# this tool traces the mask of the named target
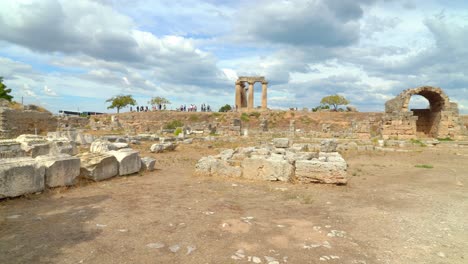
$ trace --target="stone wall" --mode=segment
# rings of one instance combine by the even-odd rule
[[[57,118],[53,116],[50,112],[43,112],[32,110],[19,110],[13,109],[6,107],[0,107],[0,138],[13,138],[18,136],[22,134],[32,134],[36,133],[41,134],[51,131],[55,131],[57,128]]]

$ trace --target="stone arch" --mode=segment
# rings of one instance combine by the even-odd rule
[[[411,89],[405,91],[400,94],[404,99],[402,106],[402,111],[411,111],[408,108],[410,100],[413,95],[419,95],[425,98],[429,101],[430,109],[433,112],[439,112],[444,111],[450,106],[450,102],[448,96],[440,88],[436,87],[426,86],[422,86],[422,87]]]
[[[403,133],[407,137],[423,136],[436,138],[439,137],[453,136],[457,126],[458,114],[458,106],[454,103],[450,102],[449,98],[441,88],[429,86],[424,86],[416,88],[407,89],[394,98],[386,102],[385,106],[386,116],[386,123],[383,128],[385,130],[389,128],[396,132],[391,134],[395,134],[399,139]],[[429,109],[409,109],[410,98],[415,95],[419,95],[427,99],[429,103]],[[398,128],[399,125],[403,128]]]

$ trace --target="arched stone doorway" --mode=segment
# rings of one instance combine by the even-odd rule
[[[431,137],[435,138],[442,137],[452,137],[457,134],[459,129],[458,108],[457,104],[450,102],[449,98],[439,87],[424,86],[416,88],[407,89],[394,98],[386,102],[385,107],[386,114],[383,121],[382,134],[385,137],[409,138],[420,137]],[[413,95],[419,95],[427,99],[429,103],[429,107],[424,109],[409,109],[409,103]]]

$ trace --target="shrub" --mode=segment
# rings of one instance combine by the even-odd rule
[[[438,141],[454,141],[452,138],[448,137],[444,138],[437,138]]]
[[[184,125],[181,121],[177,120],[173,120],[171,121],[164,126],[165,129],[175,129],[179,127],[183,127]]]
[[[250,120],[249,116],[245,113],[242,113],[240,119],[245,122],[248,122]]]
[[[177,136],[184,131],[181,129],[183,128],[179,127],[175,129],[177,130],[174,131],[174,135]]]
[[[260,112],[253,112],[249,113],[250,118],[251,117],[254,117],[259,118],[261,114]]]

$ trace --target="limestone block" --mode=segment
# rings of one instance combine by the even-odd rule
[[[318,153],[308,152],[287,152],[285,156],[286,160],[290,163],[293,164],[298,160],[310,160],[318,157]]]
[[[112,155],[105,153],[84,153],[77,156],[81,159],[81,165],[80,174],[85,177],[91,179],[95,181],[99,181],[107,179],[119,175],[119,163],[116,158]]]
[[[226,161],[218,159],[212,156],[207,156],[209,157],[204,157],[198,161],[195,167],[195,174],[201,176],[209,176],[230,177],[241,177],[242,171],[240,167],[230,166],[230,164]]]
[[[104,153],[109,151],[118,150],[122,149],[129,148],[129,144],[127,143],[116,142],[116,143],[105,141],[107,140],[97,140],[93,142],[90,147],[90,151],[93,153]]]
[[[323,152],[336,152],[336,151],[338,144],[336,140],[334,139],[329,139],[321,141],[320,146],[320,151]]]
[[[295,165],[296,167],[295,175],[298,181],[305,183],[311,183],[309,182],[317,183],[340,184],[346,184],[347,182],[346,168],[347,166],[345,162],[335,161],[323,161],[315,159],[311,160],[298,160]]]
[[[107,152],[112,155],[116,158],[119,163],[119,175],[127,175],[136,173],[140,171],[141,167],[141,160],[139,154],[139,152],[131,149],[122,149],[120,150]]]
[[[50,140],[50,152],[48,152],[52,155],[58,155],[62,154],[73,155],[71,156],[78,154],[78,151],[76,147],[76,143],[65,138],[60,138],[62,139],[56,139]]]
[[[44,190],[45,186],[44,175],[45,177],[45,168],[36,165],[36,161],[28,156],[24,158],[20,158],[4,159],[0,160],[0,198],[13,197],[19,196],[25,194],[37,192]]]
[[[49,143],[46,139],[45,137],[34,135],[29,134],[25,134],[17,137],[15,140],[21,144],[21,148],[30,155],[30,156],[34,158],[41,155],[48,155],[50,151],[50,147]]]
[[[193,142],[193,138],[186,138],[188,139],[184,139],[182,143],[187,144],[192,144]]]
[[[74,157],[68,155],[62,154],[63,155],[51,156],[41,156],[36,158],[37,165],[45,168],[45,183],[47,187],[69,186],[74,184],[75,179],[80,175],[80,158]]]
[[[142,157],[141,160],[141,167],[140,171],[153,171],[155,167],[156,159],[148,157]]]
[[[118,150],[117,149],[114,145],[114,144],[106,140],[104,140],[98,139],[91,143],[90,150],[91,153],[103,153],[114,150]]]
[[[288,148],[290,146],[291,142],[290,142],[289,138],[274,138],[272,141],[274,147],[279,148]]]
[[[261,180],[276,181],[290,181],[294,176],[294,168],[287,160],[265,159],[248,158],[243,160],[241,165],[242,169],[242,177],[249,179]]]
[[[15,140],[0,140],[0,159],[13,158],[25,157],[26,156],[26,152],[21,148],[21,144]]]
[[[308,151],[308,144],[303,144],[295,143],[294,145],[293,143],[290,149],[290,150],[295,151],[301,152]]]
[[[170,142],[165,142],[167,143],[160,143],[154,144],[150,147],[150,151],[154,153],[160,153],[166,151],[173,151],[178,146],[174,143]]]
[[[231,159],[235,152],[233,149],[229,149],[222,151],[219,155],[219,157],[220,159],[225,160]]]

